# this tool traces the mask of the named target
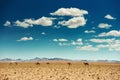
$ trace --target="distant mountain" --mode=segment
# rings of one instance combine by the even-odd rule
[[[35,58],[27,60],[28,61],[41,61],[41,58],[37,57],[35,57]]]
[[[21,59],[16,59],[4,58],[6,59],[1,59],[0,61],[3,62],[9,62],[7,61],[13,62],[11,61],[16,62],[14,61],[18,62],[25,61]]]
[[[67,60],[69,59],[57,58],[50,58],[47,60]]]
[[[70,61],[70,59],[56,58],[42,58],[36,57],[32,59],[24,59],[26,60],[22,59],[12,59],[8,58],[0,59],[0,62],[26,62],[39,61],[43,61],[54,60],[58,60],[56,61],[61,60],[65,60]],[[120,61],[114,60],[71,60],[74,61],[82,61],[95,62],[120,62]]]
[[[27,62],[38,61],[42,61],[55,60],[66,60],[68,59],[56,58],[42,58],[36,57],[32,59],[24,59],[26,60],[22,59],[12,59],[8,58],[2,59],[0,61],[3,62],[10,62],[8,61],[13,62],[11,61],[16,62]]]
[[[13,61],[13,60],[9,58],[4,58],[6,59],[1,59],[0,61]]]
[[[16,59],[13,61],[20,62],[25,61],[21,59]]]

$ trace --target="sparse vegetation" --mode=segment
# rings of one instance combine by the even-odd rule
[[[13,62],[11,66],[10,63],[0,63],[0,80],[120,80],[120,63],[102,63],[98,62],[94,63],[90,62],[85,63],[81,62],[73,62],[59,61],[56,61],[52,62],[22,62],[18,62],[16,63],[20,65],[19,66],[14,63]],[[91,65],[87,67],[84,66],[87,65]],[[50,64],[49,66],[47,65]],[[67,66],[70,65],[69,67]]]

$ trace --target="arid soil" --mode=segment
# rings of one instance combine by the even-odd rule
[[[120,80],[120,63],[96,62],[85,62],[87,63],[81,62],[64,61],[47,61],[43,62],[0,62],[0,80]]]

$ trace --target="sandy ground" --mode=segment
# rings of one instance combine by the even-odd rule
[[[49,61],[47,62],[38,62],[40,63],[32,62],[22,62],[16,63],[4,62],[0,62],[0,80],[120,80],[120,63],[115,63],[99,62],[90,62],[87,64],[86,65],[82,62],[76,62],[60,61]]]

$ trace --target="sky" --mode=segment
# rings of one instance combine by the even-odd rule
[[[120,62],[120,11],[119,6],[120,0],[90,0],[92,1],[86,0],[57,0],[59,1],[53,0],[0,0],[0,59],[6,58],[10,58],[17,59],[17,58],[28,59],[36,57],[44,58],[42,57],[51,58],[61,58],[77,60],[119,60]]]

